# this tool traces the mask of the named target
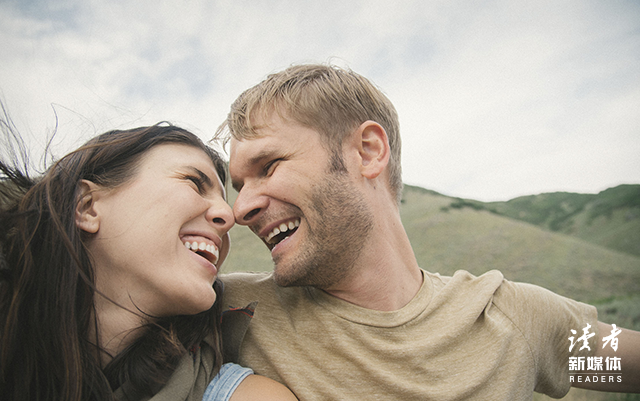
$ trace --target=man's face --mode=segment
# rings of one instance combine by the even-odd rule
[[[275,264],[274,279],[281,286],[310,285],[326,289],[333,287],[348,275],[364,244],[364,239],[374,227],[372,214],[347,169],[331,168],[332,154],[322,145],[319,132],[289,120],[284,120],[275,113],[263,124],[256,138],[231,141],[229,168],[233,186],[240,193],[234,204],[234,215],[238,224],[246,225],[261,238],[270,250]]]

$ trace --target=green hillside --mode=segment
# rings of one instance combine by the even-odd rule
[[[498,269],[510,280],[534,283],[566,296],[583,301],[594,302],[616,296],[628,296],[640,293],[640,258],[635,256],[592,244],[578,238],[549,231],[537,226],[480,209],[470,208],[451,208],[452,199],[413,187],[406,187],[401,212],[401,216],[419,262],[427,270],[449,275],[460,268],[479,275],[490,269]]]
[[[269,251],[259,238],[252,233],[249,229],[243,226],[236,225],[230,230],[231,244],[231,249],[230,253],[222,267],[222,273],[236,271],[267,271],[272,270],[273,265]]]
[[[527,222],[549,230],[574,236],[595,244],[640,256],[640,185],[621,185],[595,194],[582,194],[561,192],[519,197],[506,202],[498,202],[484,203],[475,201],[456,199],[449,206],[455,208],[471,207],[480,210],[488,210],[500,215]]]

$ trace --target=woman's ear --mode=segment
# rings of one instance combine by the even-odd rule
[[[361,163],[360,169],[363,176],[370,179],[378,177],[384,170],[388,164],[390,156],[390,148],[388,139],[385,129],[379,124],[371,120],[363,122],[356,131],[356,139],[359,143],[359,152]]]
[[[93,234],[97,233],[100,225],[100,218],[96,210],[95,204],[99,196],[99,186],[92,182],[84,179],[79,182],[75,215],[76,226],[87,233]]]

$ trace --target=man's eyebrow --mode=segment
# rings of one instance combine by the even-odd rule
[[[263,149],[255,155],[248,159],[248,160],[245,164],[251,167],[261,163],[262,161],[271,157],[272,157],[275,152],[274,150],[267,149]]]
[[[245,167],[251,170],[257,165],[261,164],[265,160],[271,158],[275,153],[275,151],[270,149],[264,149],[249,158],[243,163]],[[233,188],[239,193],[243,185],[243,181],[235,180],[231,176],[231,183]]]

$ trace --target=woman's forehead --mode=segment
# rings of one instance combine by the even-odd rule
[[[143,163],[147,161],[158,164],[167,165],[197,165],[211,169],[217,174],[214,163],[209,154],[204,150],[198,147],[190,145],[177,143],[165,143],[154,146],[144,155]]]

